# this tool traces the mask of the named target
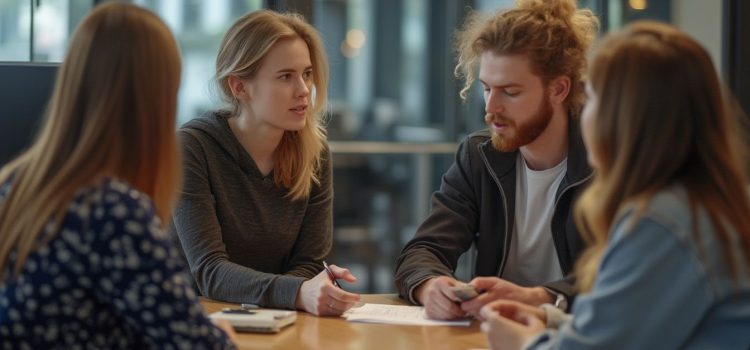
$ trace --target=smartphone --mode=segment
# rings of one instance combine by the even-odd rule
[[[220,311],[224,314],[231,314],[250,315],[254,315],[256,312],[251,311],[244,309],[225,308]]]
[[[467,284],[451,287],[451,291],[462,301],[466,301],[474,298],[481,294],[481,291],[479,291],[471,285]]]

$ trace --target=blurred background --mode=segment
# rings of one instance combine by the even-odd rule
[[[454,78],[453,34],[469,10],[491,11],[512,5],[512,0],[208,0],[131,0],[136,4],[149,8],[162,17],[174,32],[182,50],[183,73],[179,104],[179,125],[218,105],[219,100],[211,87],[215,56],[222,36],[235,19],[250,11],[265,8],[302,13],[322,33],[331,67],[328,131],[331,148],[334,154],[334,249],[328,261],[351,268],[360,281],[346,288],[357,292],[384,293],[395,291],[392,278],[395,258],[428,212],[431,193],[439,187],[441,175],[451,165],[458,142],[470,132],[484,127],[481,88],[477,86],[466,103],[457,98],[461,83]],[[579,6],[590,8],[600,17],[603,33],[639,19],[655,19],[672,23],[695,37],[709,50],[720,72],[747,110],[750,93],[749,53],[750,39],[750,2],[742,0],[579,0]],[[31,63],[61,62],[68,39],[78,22],[96,5],[106,1],[88,0],[0,0],[0,61]],[[471,252],[463,257],[457,276],[468,279],[473,264]],[[5,122],[0,133],[17,133],[15,123]],[[10,77],[0,75],[1,85],[8,85]]]

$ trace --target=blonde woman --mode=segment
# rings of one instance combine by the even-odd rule
[[[506,301],[495,302],[482,309],[483,325],[493,349],[513,349],[523,347],[537,349],[750,349],[750,207],[741,157],[742,149],[736,139],[737,120],[724,102],[718,77],[707,52],[690,37],[670,26],[653,22],[640,22],[608,37],[602,44],[592,63],[587,88],[588,101],[582,116],[582,132],[589,151],[589,161],[597,171],[591,187],[583,195],[576,209],[577,220],[590,246],[578,265],[579,288],[583,291],[574,303],[572,317],[545,305],[541,309]]]
[[[321,121],[326,103],[328,68],[321,40],[315,30],[299,16],[263,10],[242,16],[228,31],[222,41],[216,63],[216,81],[228,105],[227,109],[210,113],[186,123],[180,130],[184,155],[185,184],[174,218],[174,226],[196,283],[202,294],[210,298],[232,302],[255,303],[266,307],[298,309],[317,315],[340,315],[359,300],[359,296],[337,288],[323,270],[322,262],[332,246],[332,200],[331,157]],[[352,282],[356,279],[348,270],[331,266],[334,277]]]
[[[179,155],[174,130],[176,98],[180,78],[180,59],[175,41],[165,24],[150,12],[132,5],[112,3],[98,6],[79,26],[72,37],[67,55],[60,69],[42,130],[33,146],[0,171],[0,345],[4,348],[233,348],[229,339],[204,316],[177,252],[162,227],[162,222],[170,217],[170,209],[180,183]]]

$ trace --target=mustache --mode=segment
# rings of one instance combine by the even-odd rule
[[[484,118],[485,123],[489,125],[490,124],[495,123],[509,125],[514,125],[513,121],[501,115],[500,115],[493,113],[486,113],[485,117]]]

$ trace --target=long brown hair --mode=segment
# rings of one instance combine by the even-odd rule
[[[50,219],[54,227],[58,227],[75,192],[106,176],[112,176],[128,182],[153,200],[159,217],[164,221],[170,216],[173,201],[181,182],[179,151],[175,134],[176,102],[181,70],[177,45],[170,31],[158,17],[143,8],[121,3],[108,3],[97,7],[83,20],[74,33],[66,56],[59,70],[41,131],[30,148],[0,171],[0,181],[6,181],[13,175],[11,190],[0,208],[0,268],[8,265],[10,251],[16,252],[14,275],[20,271],[28,255],[45,242],[37,242]]]
[[[240,107],[239,102],[234,98],[228,83],[228,77],[235,76],[245,79],[253,77],[261,67],[265,57],[273,45],[282,39],[300,38],[308,45],[312,65],[313,95],[316,99],[308,110],[305,127],[298,131],[285,131],[281,141],[275,152],[274,167],[274,181],[277,186],[289,189],[289,196],[295,200],[303,199],[308,197],[314,183],[319,184],[318,174],[321,160],[321,153],[325,146],[326,134],[323,125],[323,120],[327,102],[327,89],[329,68],[322,41],[316,30],[299,15],[288,13],[279,13],[269,10],[261,10],[247,14],[234,23],[222,40],[216,62],[216,79],[224,99],[230,105],[229,114],[234,116],[239,115]]]
[[[586,67],[586,54],[599,29],[599,21],[589,9],[578,9],[575,0],[517,0],[514,8],[502,9],[493,14],[484,14],[477,12],[470,14],[462,28],[456,35],[456,49],[458,53],[458,61],[454,71],[457,78],[465,78],[465,83],[460,93],[461,98],[466,99],[473,83],[481,55],[487,51],[499,54],[525,54],[531,59],[533,72],[540,77],[545,84],[559,76],[567,76],[571,79],[570,92],[565,101],[568,115],[578,116],[585,97],[582,80]]]
[[[597,173],[592,184],[582,195],[576,206],[576,219],[585,240],[591,245],[578,264],[578,280],[581,290],[590,290],[613,223],[628,203],[636,204],[637,214],[655,193],[673,184],[682,184],[688,193],[695,228],[698,208],[706,211],[735,278],[740,264],[750,263],[750,206],[746,189],[747,178],[742,165],[742,148],[736,133],[739,124],[722,93],[722,88],[708,53],[693,39],[671,26],[654,22],[636,22],[619,33],[611,34],[604,40],[591,64],[590,83],[594,94],[600,98],[589,143],[597,158]],[[739,242],[746,259],[734,256],[731,242]]]

